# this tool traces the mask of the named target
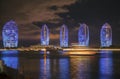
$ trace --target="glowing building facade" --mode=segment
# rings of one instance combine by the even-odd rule
[[[112,31],[111,26],[107,23],[106,23],[102,26],[101,30],[100,35],[101,33],[100,37],[101,41],[101,47],[108,47],[112,45]]]
[[[80,27],[78,33],[78,38],[79,46],[88,46],[89,44],[89,29],[87,25],[85,24],[80,24]]]
[[[17,24],[12,20],[8,22],[3,26],[2,34],[3,42],[4,47],[17,47],[18,45],[18,31]]]
[[[68,47],[68,29],[66,25],[62,25],[60,31],[60,46],[63,47]]]
[[[41,35],[41,45],[46,45],[44,46],[49,45],[49,30],[46,24],[42,26]]]

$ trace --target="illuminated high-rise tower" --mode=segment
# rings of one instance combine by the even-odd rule
[[[49,30],[46,24],[42,26],[41,35],[41,45],[46,45],[44,46],[49,45]]]
[[[89,44],[89,29],[87,25],[85,24],[80,24],[80,27],[78,33],[78,38],[79,46],[88,46]]]
[[[12,20],[8,22],[3,26],[2,34],[3,42],[4,47],[17,47],[18,45],[18,31],[17,24]]]
[[[63,47],[68,47],[68,30],[67,26],[63,24],[61,27],[60,32],[60,46]]]
[[[101,47],[108,47],[112,45],[112,31],[111,26],[107,23],[106,23],[102,26],[100,34],[101,43]]]

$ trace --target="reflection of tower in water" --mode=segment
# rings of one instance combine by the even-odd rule
[[[51,59],[47,58],[47,51],[44,51],[44,53],[43,58],[40,58],[40,67],[39,65],[40,70],[39,68],[40,71],[39,76],[40,74],[39,79],[46,79],[50,78],[50,60]]]
[[[5,65],[9,67],[14,69],[18,69],[19,63],[19,58],[17,57],[18,55],[18,51],[16,50],[10,50],[6,51],[2,51],[2,56],[4,57],[1,58],[4,62]],[[8,55],[10,55],[12,56],[6,56]],[[11,55],[15,55],[16,56],[13,56]]]
[[[87,57],[81,56],[77,56],[79,57],[73,56],[72,55],[70,61],[71,65],[70,69],[71,68],[70,70],[71,72],[70,71],[72,79],[89,79],[90,77],[91,68],[92,58],[91,56],[85,56]],[[83,53],[84,53],[84,52],[83,51]]]
[[[100,74],[99,72],[100,79],[113,79],[112,75],[113,77],[113,64],[112,55],[112,51],[104,51],[106,50],[102,51],[104,50],[100,51],[101,55],[100,53],[99,66],[99,70]]]
[[[47,76],[47,61],[46,57],[47,59],[46,50],[44,53],[44,78],[42,79],[47,79],[46,74]]]

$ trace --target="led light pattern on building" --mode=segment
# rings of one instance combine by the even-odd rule
[[[62,25],[60,31],[60,46],[63,47],[68,47],[68,29],[66,25]]]
[[[106,23],[102,26],[101,30],[100,34],[102,35],[100,35],[101,41],[101,47],[108,47],[112,45],[112,31],[111,26],[107,23]]]
[[[3,42],[4,47],[17,47],[18,45],[18,31],[17,24],[12,20],[8,22],[3,26],[2,34]]]
[[[46,24],[42,26],[41,35],[41,45],[46,45],[44,46],[49,45],[49,30]]]
[[[79,46],[88,46],[89,44],[89,29],[87,25],[85,24],[80,24],[80,27],[78,33],[78,38]]]

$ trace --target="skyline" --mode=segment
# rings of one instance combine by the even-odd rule
[[[1,0],[0,3],[0,30],[6,22],[11,20],[12,18],[18,25],[19,31],[19,35],[20,39],[19,40],[20,44],[18,45],[26,45],[23,43],[27,43],[29,45],[37,44],[39,43],[40,45],[40,31],[43,24],[46,24],[50,30],[50,44],[59,44],[59,35],[60,27],[62,24],[66,24],[68,27],[69,31],[73,31],[69,33],[69,43],[76,42],[78,42],[77,33],[78,35],[78,29],[81,23],[86,23],[88,26],[90,30],[90,46],[99,46],[100,44],[100,29],[105,22],[106,24],[106,22],[110,24],[113,32],[113,45],[120,45],[120,39],[119,35],[120,29],[120,17],[119,2],[111,0],[90,0],[92,1],[84,0],[60,0],[62,1],[56,0],[49,1],[39,0],[33,0],[35,1],[29,0],[20,0],[22,1],[17,0],[13,0],[6,2],[5,0]],[[1,38],[2,34],[0,33],[0,40],[3,39]],[[2,46],[2,44],[0,41],[0,46]]]
[[[12,20],[8,22],[4,25],[2,32],[2,35],[4,47],[18,47],[18,40],[19,42],[18,37],[19,37],[18,34],[18,28],[16,23]],[[105,23],[100,30],[101,30],[100,35],[100,43],[101,41],[100,47],[108,47],[112,46],[112,30],[111,26],[107,23]],[[78,42],[74,43],[75,44],[81,46],[89,46],[89,29],[87,25],[85,24],[80,24],[80,26],[78,30]],[[73,43],[68,44],[69,40],[69,38],[68,40],[69,36],[68,32],[69,34],[68,30],[69,31],[66,25],[63,24],[61,27],[60,32],[59,38],[60,42],[59,46],[63,47],[67,47],[72,46]],[[50,37],[49,29],[45,23],[42,27],[40,37],[41,35],[41,45],[44,46],[48,46],[49,44],[49,35]]]

